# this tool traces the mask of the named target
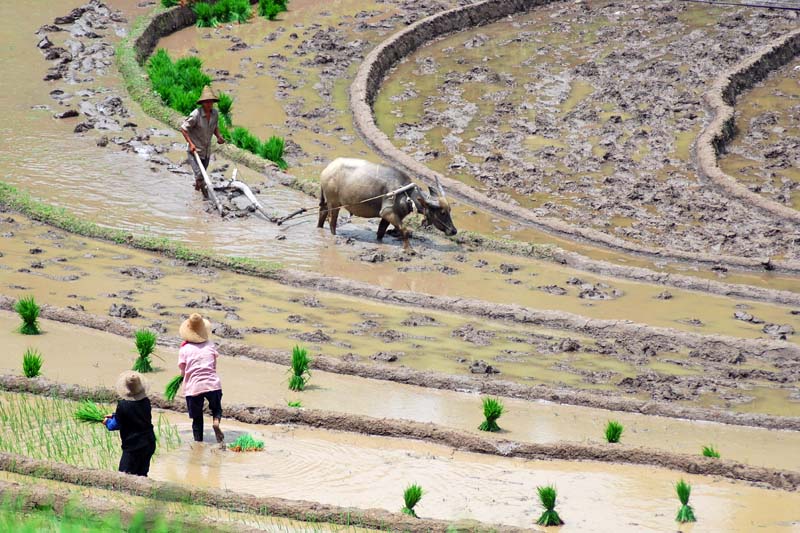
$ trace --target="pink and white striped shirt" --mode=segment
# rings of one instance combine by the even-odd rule
[[[211,342],[207,341],[199,344],[184,342],[180,348],[178,366],[184,378],[183,387],[185,396],[195,396],[205,392],[221,390],[221,382],[216,370],[216,362],[218,355],[215,345]]]

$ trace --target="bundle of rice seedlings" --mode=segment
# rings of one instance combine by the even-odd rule
[[[265,159],[275,162],[280,169],[285,170],[289,167],[283,158],[283,154],[285,146],[285,141],[283,138],[275,136],[271,136],[268,140],[260,144],[257,151],[258,155]]]
[[[173,7],[179,4],[181,0],[161,0],[161,3],[163,7],[168,8]]]
[[[478,429],[482,431],[497,432],[501,429],[496,422],[503,413],[504,407],[500,400],[496,398],[483,398],[483,409],[485,420],[480,425]]]
[[[171,379],[168,383],[165,390],[165,398],[169,401],[173,401],[183,381],[183,376],[178,375]]]
[[[23,372],[26,378],[33,378],[39,376],[41,368],[43,363],[42,354],[33,348],[28,348],[23,355]]]
[[[294,346],[292,354],[292,359],[290,372],[292,373],[289,384],[289,389],[296,391],[303,391],[311,375],[308,369],[311,362],[311,360],[306,349],[298,346]]]
[[[249,21],[253,14],[249,0],[233,0],[230,5],[229,18],[229,22],[245,23]]]
[[[269,20],[275,20],[277,16],[281,11],[285,11],[285,9],[281,9],[280,5],[274,0],[259,0],[258,11],[259,15],[265,17]]]
[[[40,309],[33,296],[29,296],[21,298],[15,303],[14,308],[22,320],[22,325],[18,328],[18,332],[24,335],[37,335],[41,333],[39,326],[38,319],[40,313]]]
[[[539,486],[537,489],[540,501],[545,510],[536,523],[543,526],[556,526],[565,524],[555,510],[555,506],[557,494],[556,488],[551,485],[547,486]]]
[[[423,494],[423,490],[418,484],[412,484],[405,489],[403,494],[405,506],[400,510],[405,514],[418,518],[418,517],[414,510],[415,505],[420,501]]]
[[[133,370],[143,373],[148,373],[153,371],[151,356],[156,345],[157,337],[156,333],[145,329],[135,331],[135,344],[139,355],[135,361],[133,366]]]
[[[703,446],[702,453],[703,456],[711,458],[720,458],[721,456],[719,452],[715,449],[713,445],[709,445],[707,446]]]
[[[257,137],[252,134],[245,127],[235,127],[231,133],[231,137],[233,144],[240,148],[251,152],[252,153],[258,153],[261,143]]]
[[[226,123],[226,119],[218,122],[218,127],[220,134],[227,142],[232,143],[232,135],[229,129],[230,125]]]
[[[219,100],[217,104],[220,116],[222,117],[227,126],[232,126],[232,117],[231,113],[233,102],[233,98],[226,93],[219,93],[218,96]]]
[[[619,442],[624,429],[622,424],[616,421],[608,421],[605,431],[605,437],[608,443],[617,443]]]
[[[253,451],[261,451],[264,447],[264,442],[256,439],[249,434],[243,434],[236,439],[229,448],[230,450],[238,452]]]
[[[100,406],[93,402],[88,400],[83,400],[75,411],[74,418],[79,421],[91,423],[99,423],[103,422],[106,413],[102,410]]]
[[[675,520],[680,523],[692,522],[696,521],[692,507],[688,505],[691,492],[691,486],[682,479],[676,484],[676,492],[681,503],[681,507]]]
[[[296,400],[298,401],[288,401],[287,404],[288,407],[299,408],[303,407],[302,406],[302,404],[300,400]]]
[[[193,9],[196,15],[197,19],[196,25],[199,27],[215,27],[219,25],[219,21],[216,15],[214,7],[211,5],[203,2],[199,2],[194,5]]]

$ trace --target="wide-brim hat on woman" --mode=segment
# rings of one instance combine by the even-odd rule
[[[121,374],[118,379],[115,388],[119,396],[125,400],[137,401],[146,397],[149,386],[145,379],[137,371],[126,371]]]
[[[189,318],[182,323],[179,329],[179,335],[184,340],[193,343],[199,343],[206,342],[209,338],[211,326],[210,322],[199,314],[193,313]]]
[[[208,101],[217,102],[220,100],[219,99],[210,87],[205,86],[200,97],[197,101],[198,105],[204,101]]]

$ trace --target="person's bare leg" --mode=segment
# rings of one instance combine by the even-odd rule
[[[217,418],[213,418],[212,426],[218,443],[224,446],[224,434],[220,428],[221,419]]]

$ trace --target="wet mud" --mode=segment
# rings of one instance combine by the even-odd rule
[[[526,442],[551,443],[559,441],[601,442],[605,422],[611,417],[625,425],[625,444],[684,454],[697,453],[705,445],[717,443],[725,458],[755,466],[800,471],[800,458],[793,452],[800,443],[800,433],[696,422],[506,398],[502,438]],[[300,394],[287,391],[288,375],[285,365],[232,356],[226,350],[218,367],[224,387],[226,403],[284,407],[288,401],[300,400],[303,408],[332,410],[375,418],[390,418],[429,423],[475,433],[480,422],[480,396],[462,389],[449,391],[328,372],[314,368],[312,385]],[[19,372],[19,355],[27,347],[37,348],[45,357],[44,375],[48,380],[87,387],[113,383],[121,371],[131,367],[133,356],[131,338],[46,320],[42,323],[46,335],[28,339],[9,333],[17,321],[0,314],[1,340],[6,349],[0,356],[0,368],[8,376]],[[155,393],[161,392],[174,373],[177,350],[159,348],[155,357],[156,371],[146,377]],[[383,402],[374,402],[375,397],[385,398]]]
[[[552,5],[470,33],[454,35],[415,53],[393,74],[399,82],[380,95],[387,100],[381,109],[392,110],[397,117],[383,118],[383,126],[421,161],[433,160],[445,172],[475,177],[491,197],[523,206],[539,216],[555,216],[563,220],[587,220],[594,229],[624,239],[685,252],[705,252],[709,242],[717,253],[742,256],[765,254],[794,260],[793,242],[797,228],[785,224],[775,233],[773,221],[756,210],[700,186],[686,143],[681,153],[682,135],[690,140],[699,133],[704,114],[701,98],[709,79],[763,43],[793,28],[793,15],[761,12],[664,2],[618,10],[613,4]],[[687,212],[715,205],[715,216],[695,221]],[[559,41],[565,30],[582,31],[580,41],[569,44]],[[462,105],[473,111],[458,113],[464,124],[448,119],[446,110],[461,109]],[[726,35],[712,51],[699,43],[716,35]],[[503,112],[520,116],[504,129]],[[583,153],[557,145],[568,138],[570,146],[584,146]],[[482,58],[492,58],[491,64],[466,71]],[[470,88],[488,83],[497,89],[486,93]],[[559,16],[558,32],[549,27],[551,14]],[[696,52],[707,56],[686,62],[685,55]],[[524,72],[519,70],[519,57],[528,57]],[[620,41],[627,43],[623,51],[610,50]],[[594,120],[601,125],[594,129],[580,126]],[[621,69],[631,72],[623,78],[612,75]],[[539,82],[526,78],[531,68]],[[581,180],[566,179],[577,171]],[[747,37],[738,30],[748,24]],[[731,233],[732,226],[749,229]],[[614,178],[598,179],[612,171]],[[443,146],[444,139],[455,141]]]

